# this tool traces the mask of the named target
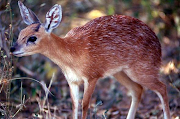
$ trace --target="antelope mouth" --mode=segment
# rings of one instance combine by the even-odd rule
[[[12,54],[18,57],[23,56],[24,52],[19,52],[21,53],[14,53]]]

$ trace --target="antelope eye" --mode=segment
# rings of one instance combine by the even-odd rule
[[[29,42],[33,43],[38,39],[36,38],[38,37],[33,36],[29,37],[29,39],[27,40],[27,44]]]

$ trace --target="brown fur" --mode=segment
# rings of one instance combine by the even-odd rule
[[[46,33],[44,27],[40,26],[38,33],[33,29],[37,27],[38,24],[33,24],[22,30],[19,36],[16,47],[22,47],[27,54],[28,55],[36,53],[40,53],[46,56],[56,63],[61,68],[63,72],[67,77],[69,85],[74,84],[78,85],[83,82],[87,82],[85,89],[83,101],[83,119],[85,119],[89,103],[89,100],[92,94],[97,80],[106,76],[113,75],[117,78],[119,82],[123,83],[132,93],[133,102],[130,109],[134,115],[142,93],[142,87],[146,87],[154,91],[159,93],[163,98],[162,104],[164,105],[164,113],[166,118],[170,119],[169,109],[166,88],[166,86],[158,80],[159,76],[158,72],[161,64],[161,46],[158,39],[153,31],[145,24],[139,20],[134,18],[129,17],[120,15],[116,15],[112,16],[107,16],[98,18],[91,21],[81,27],[75,28],[68,32],[64,38],[61,38],[51,33]],[[26,41],[28,37],[34,35],[38,38],[36,45],[29,46],[25,46]],[[69,71],[74,75],[75,75],[75,79],[68,79],[70,76]],[[129,114],[128,113],[128,118],[134,117]],[[71,94],[74,101],[75,99],[74,95]]]

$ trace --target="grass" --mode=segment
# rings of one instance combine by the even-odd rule
[[[13,59],[13,56],[8,56],[7,52],[4,52],[1,48],[1,65],[2,69],[1,74],[1,83],[2,87],[1,88],[1,92],[4,91],[6,95],[6,101],[5,103],[1,103],[1,106],[4,108],[1,108],[1,112],[4,116],[6,119],[7,117],[7,119],[12,117],[10,105],[10,96],[11,82],[13,71],[13,67],[12,63]],[[6,10],[8,14],[9,12],[10,18],[9,33],[9,37],[5,40],[9,49],[12,45],[13,40],[13,36],[12,19],[12,13],[10,4],[11,0],[9,0],[6,6]],[[2,90],[3,89],[5,90]]]

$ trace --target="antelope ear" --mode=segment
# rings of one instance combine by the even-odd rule
[[[33,11],[32,11],[28,8],[20,1],[18,1],[18,3],[20,11],[22,17],[24,22],[28,25],[35,23],[40,23],[39,19],[37,17]]]
[[[60,5],[57,4],[55,5],[47,12],[46,17],[45,25],[44,26],[47,32],[49,32],[49,33],[60,24],[62,17],[62,9]]]

